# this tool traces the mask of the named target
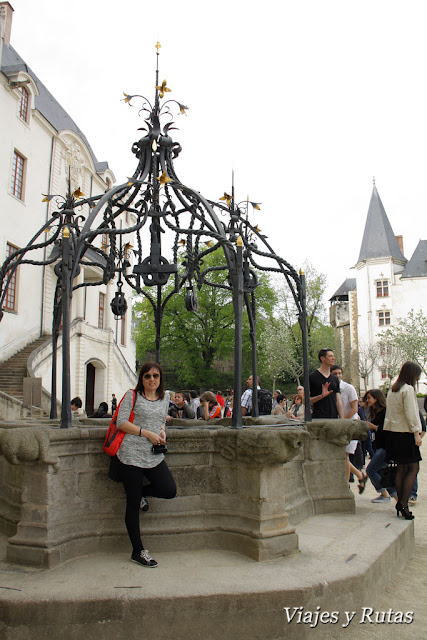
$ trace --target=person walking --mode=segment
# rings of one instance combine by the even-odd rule
[[[165,393],[163,372],[159,364],[149,361],[142,366],[135,389],[135,402],[133,406],[133,390],[128,391],[121,402],[117,419],[117,427],[126,433],[116,457],[120,463],[120,471],[126,495],[126,508],[125,523],[133,549],[131,557],[132,561],[146,567],[153,568],[158,564],[144,548],[141,538],[139,517],[140,508],[145,511],[149,508],[147,497],[152,496],[171,500],[176,494],[176,485],[165,461],[163,453],[157,453],[156,446],[166,444],[165,422],[169,404],[169,394]],[[133,407],[134,422],[128,421]],[[151,483],[143,486],[144,477]]]
[[[397,463],[397,468],[395,484],[398,498],[396,506],[397,515],[401,514],[405,519],[410,520],[415,518],[408,508],[409,497],[419,470],[419,464],[421,460],[420,447],[422,443],[422,430],[415,388],[421,374],[421,367],[416,363],[408,361],[403,364],[397,380],[392,386],[388,394],[384,430],[387,434],[386,450],[388,459]]]

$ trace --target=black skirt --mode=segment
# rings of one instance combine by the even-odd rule
[[[420,447],[416,446],[414,435],[413,433],[407,433],[386,431],[386,442],[387,460],[391,460],[399,464],[406,464],[421,461]]]

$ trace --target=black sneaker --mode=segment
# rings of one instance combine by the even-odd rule
[[[131,557],[131,561],[132,561],[146,567],[153,568],[158,566],[158,564],[150,555],[147,550],[143,549],[138,553],[133,553]]]
[[[141,510],[146,511],[150,510],[149,509],[149,504],[147,499],[143,496],[141,499],[140,506]]]

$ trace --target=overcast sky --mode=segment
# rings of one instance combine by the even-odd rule
[[[138,111],[122,102],[123,92],[154,96],[155,43],[161,40],[160,80],[167,79],[173,97],[190,107],[187,116],[178,116],[173,136],[184,148],[175,165],[180,180],[213,200],[230,191],[232,167],[235,172],[236,197],[264,203],[254,219],[279,254],[298,268],[307,258],[328,277],[328,297],[337,289],[357,260],[372,189],[373,175],[394,232],[404,236],[404,254],[409,258],[420,238],[426,239],[426,194],[427,111],[426,82],[427,40],[425,36],[427,5],[425,1],[363,0],[223,1],[204,3],[192,0],[149,2],[133,0],[107,1],[11,0],[14,11],[11,43],[84,132],[99,160],[107,160],[119,183],[132,174],[136,165],[130,146],[140,137]]]

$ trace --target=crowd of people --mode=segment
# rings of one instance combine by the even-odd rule
[[[397,515],[401,515],[406,519],[411,520],[415,518],[407,505],[416,503],[417,497],[417,476],[421,458],[420,449],[426,428],[425,421],[418,406],[416,390],[421,373],[421,368],[417,363],[407,362],[403,364],[398,377],[390,389],[386,399],[381,389],[371,389],[359,400],[355,387],[344,381],[342,368],[336,364],[332,349],[324,348],[318,353],[320,367],[310,374],[310,400],[313,418],[332,419],[340,418],[361,419],[368,421],[370,426],[370,434],[365,442],[351,441],[346,449],[348,481],[352,480],[352,474],[359,479],[359,493],[363,493],[368,477],[379,494],[371,501],[375,503],[390,501],[394,496]],[[381,474],[392,462],[396,471],[394,482],[388,486],[384,486],[383,478],[390,478],[390,474]],[[362,471],[367,453],[371,459],[366,469],[366,473]],[[359,448],[360,455],[358,464],[355,459]]]
[[[379,495],[371,501],[377,503],[390,501],[394,496],[397,515],[412,521],[414,517],[408,505],[416,501],[421,444],[426,427],[417,403],[416,388],[422,369],[414,362],[405,362],[386,399],[381,389],[369,389],[361,399],[352,385],[343,380],[343,369],[335,363],[334,352],[326,347],[318,353],[320,367],[309,375],[309,404],[313,419],[363,419],[369,423],[370,435],[364,442],[352,440],[346,448],[347,476],[349,483],[354,475],[359,481],[359,493],[363,493],[369,478]],[[233,397],[231,393],[206,391],[200,395],[194,390],[188,392],[180,390],[174,392],[165,390],[163,372],[160,364],[149,362],[142,365],[136,388],[127,392],[120,403],[116,420],[117,428],[125,434],[114,460],[116,478],[123,482],[126,498],[125,523],[132,546],[131,560],[145,567],[156,567],[157,563],[143,546],[140,533],[139,512],[149,510],[148,497],[171,499],[176,495],[176,485],[164,458],[166,448],[166,424],[174,419],[207,421],[233,415]],[[303,386],[299,386],[290,402],[278,388],[272,393],[262,387],[258,377],[255,394],[252,375],[247,379],[247,388],[240,399],[242,415],[252,414],[254,394],[257,398],[259,415],[272,415],[300,421],[304,420],[306,399]],[[391,461],[395,463],[396,472],[394,481],[385,486],[381,472]],[[107,403],[103,402],[91,417],[110,417]],[[83,405],[79,397],[72,399],[72,411],[79,411]],[[110,409],[113,415],[118,405],[114,393]],[[364,472],[365,458],[368,454],[371,459]]]

